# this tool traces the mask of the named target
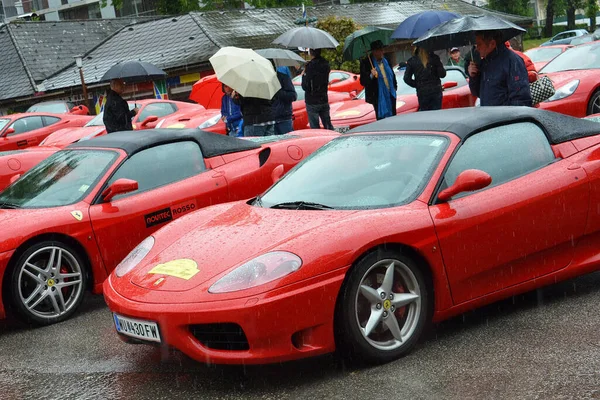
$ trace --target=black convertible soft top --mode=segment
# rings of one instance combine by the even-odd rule
[[[68,149],[89,147],[102,148],[115,148],[124,150],[130,156],[148,148],[160,145],[182,141],[194,141],[200,146],[203,156],[206,158],[260,148],[260,144],[255,143],[251,141],[196,129],[150,129],[146,130],[140,130],[116,132],[93,139],[72,144],[67,147]]]
[[[576,139],[600,134],[600,127],[599,123],[552,112],[529,107],[468,107],[433,111],[417,112],[396,116],[358,127],[348,132],[349,134],[356,133],[396,131],[429,131],[450,132],[465,140],[469,135],[494,126],[526,121],[535,122],[543,128],[551,144],[556,144]]]

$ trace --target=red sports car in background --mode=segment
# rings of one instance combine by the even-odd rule
[[[360,76],[356,74],[350,72],[338,70],[331,70],[329,77],[329,85],[328,90],[338,92],[353,92],[356,94],[363,90],[363,86],[360,83]],[[292,79],[292,82],[297,86],[301,86],[302,80],[302,76],[300,75]]]
[[[76,105],[75,103],[66,101],[48,101],[44,102],[41,102],[33,105],[27,109],[26,113],[45,113],[64,114],[85,115],[89,115],[89,109],[84,105]]]
[[[430,321],[440,321],[479,306],[599,269],[600,199],[600,124],[527,107],[473,107],[464,109],[421,112],[394,117],[355,129],[352,133],[338,137],[306,159],[262,195],[251,201],[218,205],[187,215],[149,236],[124,259],[104,283],[104,296],[113,314],[115,329],[123,340],[174,347],[197,360],[210,363],[245,364],[273,363],[332,352],[337,348],[356,359],[373,362],[388,362],[410,351]]]
[[[365,102],[365,93],[363,90],[355,99],[335,104],[331,104],[331,109],[330,113],[333,126],[338,132],[345,132],[353,128],[376,121],[376,115],[373,106]],[[475,105],[476,98],[471,95],[466,76],[461,68],[455,67],[446,67],[447,73],[446,77],[441,80],[444,88],[443,95],[443,102],[442,107],[445,109],[449,108],[470,107]],[[397,98],[396,106],[397,114],[412,113],[418,111],[418,101],[415,89],[405,84],[403,80],[405,69],[400,69],[395,72],[398,83]]]
[[[539,104],[539,108],[553,111],[577,117],[582,117],[600,112],[600,42],[591,42],[593,43],[576,46],[559,55],[551,61],[541,70],[540,74],[548,76],[553,83],[557,93],[549,99]]]
[[[0,152],[0,191],[7,187],[11,181],[60,149],[72,144],[104,135],[106,132],[103,121],[103,113],[100,113],[81,128],[75,127],[60,129],[49,135],[37,146],[33,146],[26,149],[6,152]],[[151,99],[143,100],[129,101],[130,109],[137,105],[140,111],[132,121],[138,130],[149,129],[160,123],[161,119],[156,119],[168,115],[183,113],[188,110],[194,110],[201,113],[205,108],[199,105],[181,102]]]
[[[136,244],[165,224],[195,210],[213,204],[252,197],[268,188],[273,182],[272,173],[280,175],[337,135],[333,133],[308,132],[249,140],[234,138],[193,129],[183,130],[154,129],[143,132],[121,132],[74,144],[45,159],[0,193],[0,285],[3,301],[8,310],[33,323],[48,324],[63,320],[72,315],[81,302],[86,288],[100,293],[105,278]],[[0,301],[0,317],[4,317],[5,311]]]
[[[37,146],[50,134],[60,129],[65,128],[82,127],[93,118],[90,116],[83,116],[68,114],[30,113],[20,113],[0,117],[0,151],[23,149],[32,146]]]
[[[568,49],[574,47],[571,45],[551,45],[549,46],[542,46],[534,48],[528,50],[523,54],[526,54],[534,63],[536,70],[539,71],[550,61]]]
[[[166,119],[157,127],[168,128],[197,128],[221,134],[226,134],[226,129],[225,125],[221,119],[220,109],[207,109],[206,111],[198,113],[194,112],[183,115],[179,114]],[[304,92],[301,86],[295,86],[297,94],[297,101],[292,102],[294,119],[293,124],[294,130],[298,130],[305,129],[308,124],[308,116],[306,111],[305,96]],[[329,91],[328,94],[330,103],[338,102],[348,100],[352,98],[350,93]]]

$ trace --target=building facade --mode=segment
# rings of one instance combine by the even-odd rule
[[[50,21],[69,20],[94,19],[136,16],[143,16],[156,15],[156,0],[124,0],[123,5],[121,9],[116,9],[109,0],[107,7],[101,7],[101,0],[1,0],[2,5],[1,16],[3,21],[10,21],[21,17],[30,18],[33,12],[42,20]]]

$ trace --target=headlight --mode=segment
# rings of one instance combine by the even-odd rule
[[[406,103],[404,101],[398,100],[396,102],[396,108],[398,109],[403,107]]]
[[[274,251],[262,255],[240,266],[223,277],[213,284],[209,289],[209,293],[225,293],[249,289],[281,278],[289,274],[298,270],[302,264],[302,260],[295,254],[283,251]]]
[[[219,113],[212,117],[207,120],[197,127],[200,129],[208,128],[209,127],[213,126],[218,123],[221,117],[221,114]]]
[[[546,102],[550,102],[558,100],[563,99],[573,94],[578,87],[578,86],[580,82],[579,80],[574,80],[556,90],[554,95],[548,99],[547,98]]]
[[[104,131],[105,128],[101,128],[103,129],[100,129],[91,134],[88,135],[76,141],[76,142],[80,142],[84,141],[89,140],[95,137]]]
[[[115,270],[115,274],[119,277],[123,276],[129,272],[140,263],[153,247],[155,240],[153,236],[149,236],[144,240],[125,257],[118,265]]]

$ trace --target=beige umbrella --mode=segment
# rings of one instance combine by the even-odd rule
[[[233,47],[224,47],[209,59],[211,63],[219,81],[232,88],[241,95],[245,97],[252,97],[270,100],[281,88],[276,72],[270,61],[256,53],[252,50]]]

